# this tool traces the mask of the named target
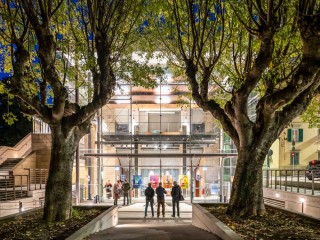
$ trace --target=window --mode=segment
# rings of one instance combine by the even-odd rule
[[[290,142],[294,141],[297,142],[303,142],[303,129],[299,129],[291,128],[292,129],[288,129],[287,136],[287,141]]]
[[[290,155],[290,165],[299,165],[299,152],[291,152]]]

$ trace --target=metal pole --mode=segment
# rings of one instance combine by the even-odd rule
[[[77,144],[76,153],[76,204],[78,205],[80,202],[80,169],[79,171],[80,165],[80,158],[79,143]],[[79,103],[79,90],[77,85],[78,75],[76,75],[76,80],[75,97],[75,101],[78,106]]]
[[[130,135],[130,153],[132,154],[133,147],[132,144],[133,135],[137,134],[136,133],[133,124],[132,107],[132,82],[130,82],[130,130],[131,128]],[[131,157],[127,159],[129,159],[129,172],[128,181],[130,185],[131,183],[133,188],[133,182],[131,176]],[[130,188],[129,193],[129,197],[128,195],[129,200],[129,204],[133,203],[132,202],[132,188]]]
[[[160,78],[160,160],[159,158],[160,166],[159,172],[160,174],[160,180],[158,181],[161,181],[162,173],[162,168],[161,164],[162,165],[161,161],[162,147],[162,81]]]
[[[190,168],[191,180],[190,189],[191,193],[190,202],[193,203],[193,195],[194,197],[193,188],[193,181],[194,183],[193,177],[193,173],[194,175],[193,170],[193,160],[191,156],[191,170]]]
[[[97,159],[97,195],[100,196],[96,198],[97,202],[101,199],[102,196],[101,191],[102,190],[101,185],[101,160],[99,156]],[[100,142],[101,120],[99,110],[97,112],[97,136],[96,134],[97,140],[97,153],[100,153],[100,146],[101,146]]]
[[[224,194],[224,186],[223,188],[224,184],[224,161],[223,157],[220,157],[220,202],[222,202],[222,197]],[[220,129],[220,153],[224,152],[223,151],[223,131],[224,130]]]

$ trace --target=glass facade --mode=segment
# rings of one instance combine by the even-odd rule
[[[236,159],[235,147],[229,137],[220,130],[217,123],[209,112],[205,112],[189,99],[189,90],[185,84],[166,81],[158,83],[158,87],[154,89],[146,89],[123,82],[118,84],[115,94],[105,107],[99,110],[92,124],[90,133],[83,138],[80,143],[80,156],[79,165],[75,165],[73,185],[76,186],[78,178],[81,186],[80,200],[93,199],[98,195],[100,200],[105,198],[104,184],[109,180],[112,184],[119,180],[127,179],[135,187],[132,192],[132,199],[142,197],[145,188],[150,181],[155,188],[160,181],[166,187],[169,194],[173,180],[178,182],[182,186],[185,199],[191,201],[203,200],[214,201],[228,198],[235,169]],[[78,168],[79,175],[77,179],[76,175]],[[47,129],[42,124],[41,129]],[[134,182],[136,179],[139,183]]]
[[[83,184],[87,192],[83,197],[90,198],[97,194],[104,197],[103,185],[109,180],[113,183],[119,180],[128,179],[135,188],[132,194],[133,199],[144,196],[144,189],[150,181],[155,188],[161,181],[169,193],[173,181],[177,181],[182,187],[186,199],[193,200],[201,199],[217,200],[224,196],[228,198],[235,167],[235,157],[227,157],[219,156],[220,153],[235,153],[231,139],[222,133],[209,112],[205,112],[188,98],[189,92],[186,85],[172,82],[160,82],[156,89],[147,89],[140,87],[136,87],[127,83],[118,84],[118,88],[113,98],[98,112],[96,122],[101,125],[95,127],[96,133],[92,133],[95,138],[91,143],[92,151],[81,150],[82,165],[80,167],[80,173],[90,176]],[[134,179],[139,179],[140,184],[135,184]]]

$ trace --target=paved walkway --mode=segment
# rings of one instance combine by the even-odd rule
[[[91,235],[86,238],[88,240],[122,240],[126,239],[128,240],[132,239],[139,240],[168,240],[172,239],[177,240],[198,240],[219,240],[219,238],[215,235],[193,226],[191,223],[192,221],[192,208],[190,204],[184,203],[180,203],[180,218],[176,217],[176,218],[171,217],[172,213],[172,207],[170,203],[166,203],[165,212],[165,217],[156,218],[156,207],[154,208],[155,212],[155,217],[152,217],[150,207],[148,211],[148,216],[144,218],[144,203],[138,202],[126,207],[119,206],[119,222],[117,226]]]

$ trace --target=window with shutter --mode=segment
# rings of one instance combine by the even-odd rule
[[[292,136],[291,129],[288,129],[287,134],[287,141],[290,142],[292,141]]]
[[[287,136],[287,138],[288,142],[292,142],[293,141],[298,142],[302,142],[303,140],[303,129],[299,129],[291,128],[293,129],[288,129]]]
[[[303,129],[298,129],[299,133],[299,139],[298,140],[299,142],[303,142]]]

